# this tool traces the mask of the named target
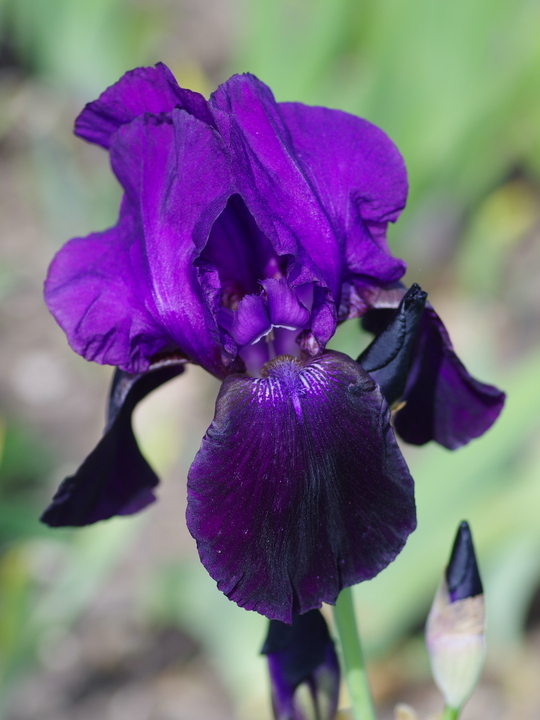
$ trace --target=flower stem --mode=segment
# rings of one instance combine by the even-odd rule
[[[376,718],[373,707],[355,616],[352,595],[352,589],[349,587],[342,590],[338,597],[334,610],[334,616],[340,640],[343,668],[351,701],[354,720],[375,720]]]
[[[441,720],[457,720],[460,713],[460,709],[451,708],[447,705],[445,705],[443,713]]]

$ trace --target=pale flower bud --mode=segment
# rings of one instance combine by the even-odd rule
[[[485,652],[484,630],[485,626],[485,612],[483,590],[477,565],[469,527],[466,522],[462,522],[458,531],[448,567],[436,594],[427,622],[426,633],[426,643],[430,658],[433,677],[448,706],[458,710],[469,697],[477,682],[484,662]]]

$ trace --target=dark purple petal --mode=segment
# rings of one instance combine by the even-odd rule
[[[66,478],[59,487],[51,503],[41,517],[42,522],[52,527],[83,526],[118,515],[128,515],[139,511],[155,500],[153,489],[159,482],[154,472],[140,452],[132,430],[131,415],[137,403],[162,384],[182,373],[184,360],[161,360],[147,373],[132,375],[117,370],[114,377],[110,395],[107,424],[102,438],[74,475]]]
[[[182,108],[198,119],[209,124],[214,124],[203,95],[180,88],[170,70],[161,62],[154,67],[140,67],[125,73],[120,80],[105,90],[97,100],[87,104],[76,120],[74,131],[79,137],[106,148],[110,145],[111,137],[122,125],[127,124],[137,117],[146,113],[158,114],[169,112],[176,107]]]
[[[452,602],[483,594],[483,588],[480,576],[470,529],[467,522],[463,520],[458,529],[452,551],[450,560],[445,572],[445,576],[450,600]]]
[[[307,324],[310,318],[310,313],[307,309],[299,300],[295,292],[290,287],[285,279],[269,279],[260,282],[266,292],[270,318],[273,326],[291,329],[301,328]]]
[[[276,720],[303,720],[307,717],[315,717],[319,720],[333,720],[337,709],[340,683],[340,669],[334,645],[322,614],[316,609],[302,615],[295,615],[290,626],[274,619],[270,621],[268,634],[261,652],[267,655],[271,682],[272,704]],[[302,695],[296,692],[301,685],[305,685],[308,691]]]
[[[173,110],[170,118],[140,117],[116,132],[111,148],[112,166],[126,192],[118,225],[111,230],[70,241],[57,255],[50,268],[45,288],[46,303],[66,333],[72,347],[87,359],[116,365],[131,373],[147,370],[150,356],[164,347],[176,346],[190,359],[221,377],[224,373],[219,333],[213,311],[219,295],[219,285],[200,281],[198,273],[208,276],[193,265],[213,223],[222,210],[230,193],[228,163],[218,136],[212,129],[180,110]]]
[[[479,382],[470,375],[455,353],[445,327],[431,306],[427,305],[419,324],[411,368],[403,397],[406,405],[396,413],[394,420],[396,431],[407,442],[418,445],[434,440],[449,449],[455,449],[486,432],[496,420],[504,404],[505,394],[493,386]]]
[[[401,301],[399,307],[395,310],[387,325],[380,330],[372,342],[363,352],[357,360],[360,364],[378,384],[385,398],[390,406],[401,399],[405,389],[412,359],[412,354],[418,325],[424,309],[427,295],[415,282],[408,290]]]
[[[388,406],[375,383],[359,365],[341,353],[327,352],[304,364],[291,358],[279,357],[264,368],[265,377],[256,379],[235,375],[226,378],[216,403],[216,414],[190,470],[188,480],[187,524],[197,543],[201,560],[221,591],[241,606],[289,623],[293,616],[321,606],[322,602],[334,603],[341,589],[375,576],[397,556],[415,525],[413,483],[390,426]]]

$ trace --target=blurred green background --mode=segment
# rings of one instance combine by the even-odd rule
[[[419,527],[398,559],[381,576],[357,589],[356,598],[381,718],[390,718],[395,701],[407,698],[426,717],[441,705],[429,682],[421,629],[460,520],[469,519],[476,540],[488,601],[489,649],[485,678],[462,718],[525,720],[540,717],[540,442],[540,38],[540,4],[535,0],[20,0],[0,0],[0,317],[2,374],[0,388],[0,718],[10,720],[200,720],[269,720],[264,660],[258,656],[266,622],[224,600],[202,570],[184,523],[186,471],[212,415],[217,384],[196,367],[143,403],[135,420],[142,448],[163,477],[160,502],[136,519],[115,520],[76,532],[47,530],[37,519],[60,479],[78,465],[100,435],[110,369],[89,365],[73,354],[41,301],[41,286],[51,254],[68,238],[112,225],[120,195],[103,152],[70,135],[77,112],[129,68],[162,60],[172,68],[180,84],[207,93],[234,72],[251,71],[272,87],[277,98],[335,107],[363,116],[383,128],[399,146],[408,167],[411,197],[402,218],[390,231],[391,250],[409,263],[408,282],[419,281],[446,322],[459,355],[473,374],[508,391],[508,403],[499,422],[486,436],[453,454],[437,447],[404,448],[417,488]],[[333,345],[354,355],[361,340],[356,322],[341,327]]]

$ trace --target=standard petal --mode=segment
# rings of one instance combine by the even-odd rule
[[[311,107],[298,103],[280,103],[279,109],[291,136],[294,152],[325,210],[333,219],[346,239],[345,252],[348,272],[372,277],[385,284],[399,279],[405,272],[405,263],[389,254],[385,233],[388,222],[395,222],[405,205],[407,194],[407,178],[404,162],[396,147],[381,130],[367,121],[344,112],[320,107]]]
[[[217,375],[224,375],[220,341],[215,312],[219,290],[215,285],[200,282],[197,260],[208,238],[211,227],[224,208],[231,193],[229,160],[220,138],[214,130],[181,110],[174,109],[170,118],[159,120],[152,116],[137,119],[117,132],[111,148],[111,165],[125,190],[140,228],[140,238],[137,250],[146,269],[145,282],[151,293],[146,299],[156,321],[162,324],[172,341],[192,360]]]
[[[149,367],[150,357],[171,342],[166,330],[150,311],[146,301],[150,293],[145,275],[144,262],[138,247],[139,231],[130,214],[123,211],[116,227],[81,238],[72,239],[57,253],[50,266],[44,288],[45,300],[50,311],[66,334],[69,343],[73,350],[88,360],[120,367],[131,373],[143,372]]]
[[[210,124],[214,123],[203,96],[192,91],[180,88],[170,70],[161,62],[154,67],[140,67],[125,73],[120,80],[105,90],[96,101],[88,103],[75,121],[74,131],[77,136],[108,149],[113,134],[121,126],[146,113],[158,114],[171,111],[175,107],[182,108],[195,117]]]
[[[431,306],[427,304],[418,327],[416,347],[413,351],[413,360],[403,398],[405,405],[396,414],[394,420],[396,431],[407,442],[421,446],[432,439],[447,448],[453,450],[480,436],[490,428],[501,412],[505,399],[505,394],[493,386],[479,382],[470,375],[454,351],[448,334],[440,318]]]
[[[209,108],[234,160],[236,186],[258,225],[271,242],[278,256],[290,256],[287,278],[292,287],[313,281],[321,290],[314,297],[311,327],[317,346],[323,347],[335,330],[336,320],[335,303],[339,305],[343,283],[355,276],[369,278],[383,284],[397,281],[405,272],[405,264],[389,254],[385,237],[387,222],[395,221],[405,204],[407,189],[406,174],[402,158],[390,140],[376,126],[342,112],[287,103],[277,104],[269,89],[252,75],[233,76],[210,97]]]
[[[45,296],[49,308],[66,333],[71,346],[88,360],[115,365],[132,374],[148,369],[151,356],[165,347],[177,347],[190,359],[218,376],[224,375],[219,335],[214,315],[219,286],[200,282],[195,262],[213,223],[224,207],[229,193],[229,176],[223,148],[215,131],[181,110],[173,110],[171,118],[141,117],[116,132],[111,148],[111,164],[126,192],[118,225],[110,230],[73,240],[60,250],[51,265],[45,287]]]
[[[209,101],[209,107],[233,160],[235,186],[260,229],[270,241],[276,254],[281,257],[288,256],[289,280],[292,286],[313,282],[330,292],[317,295],[314,304],[314,332],[316,327],[317,312],[319,303],[332,303],[339,297],[345,239],[321,203],[295,152],[288,129],[270,90],[253,76],[247,74],[234,76],[218,88]],[[319,341],[323,344],[329,338],[321,336]]]
[[[189,472],[187,521],[191,533],[195,537],[203,564],[225,594],[241,606],[287,623],[293,616],[335,601],[342,588],[373,577],[391,562],[400,551],[416,523],[412,481],[389,423],[389,409],[376,384],[353,360],[339,353],[327,352],[305,364],[283,356],[267,364],[266,377],[255,379],[234,375],[225,380],[216,404],[216,414]]]
[[[118,515],[132,514],[142,509],[155,500],[153,489],[159,481],[155,473],[141,454],[132,431],[131,418],[135,406],[150,392],[183,372],[185,360],[180,359],[168,359],[156,363],[149,372],[132,376],[117,369],[114,377],[110,395],[107,425],[102,438],[74,475],[66,478],[59,487],[51,503],[40,518],[43,522],[51,527],[83,526]]]

